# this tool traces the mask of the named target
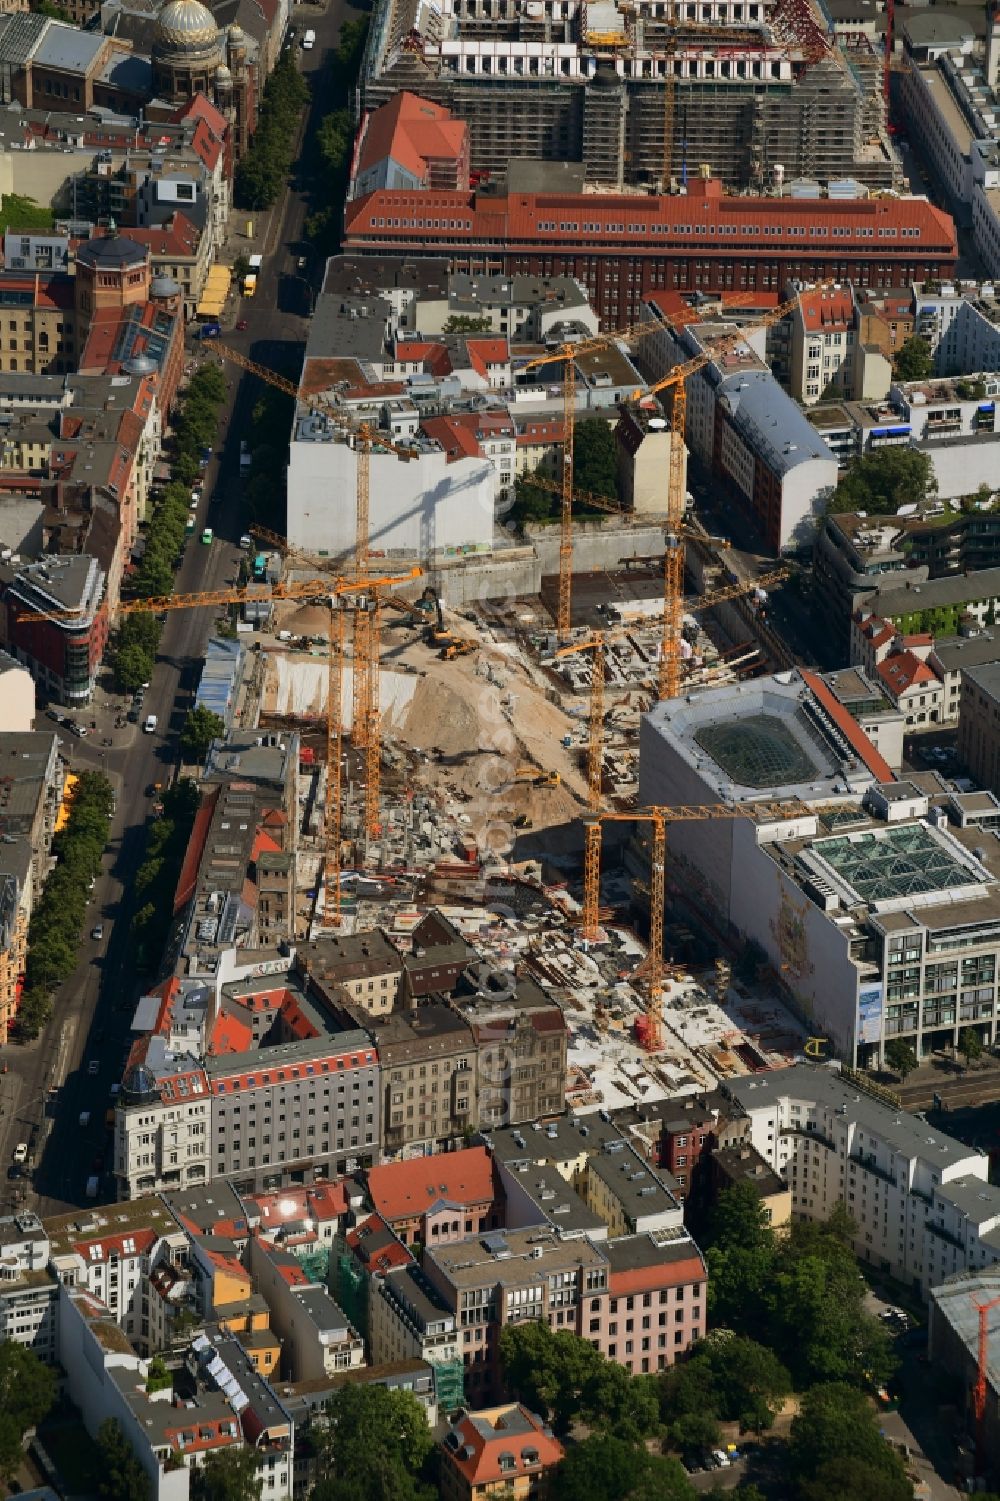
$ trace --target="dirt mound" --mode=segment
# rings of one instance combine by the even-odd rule
[[[282,618],[280,624],[281,629],[286,629],[294,634],[307,636],[320,635],[326,638],[329,630],[329,610],[317,605],[306,604],[298,607]]]

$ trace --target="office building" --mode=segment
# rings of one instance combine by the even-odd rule
[[[622,328],[638,320],[642,302],[660,290],[715,293],[731,291],[781,292],[790,281],[813,283],[835,278],[874,288],[951,276],[958,256],[954,225],[948,215],[919,198],[846,199],[724,196],[719,181],[699,178],[688,183],[688,194],[655,197],[521,190],[515,176],[506,192],[486,189],[451,193],[379,189],[346,206],[344,248],[354,255],[446,258],[453,271],[575,277],[583,286],[604,327]]]

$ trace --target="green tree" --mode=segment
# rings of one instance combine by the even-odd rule
[[[173,1378],[161,1356],[157,1355],[150,1360],[147,1372],[146,1385],[146,1392],[153,1393],[172,1388]]]
[[[54,219],[51,209],[40,205],[32,198],[14,194],[4,194],[0,214],[0,230],[5,232],[19,230],[46,230],[52,228]],[[56,19],[67,19],[65,16]]]
[[[192,1467],[190,1485],[191,1501],[258,1501],[262,1491],[263,1481],[255,1450],[241,1447],[227,1449],[210,1454],[203,1465]]]
[[[422,1406],[412,1394],[382,1386],[345,1386],[328,1401],[326,1410],[329,1422],[319,1467],[319,1476],[310,1501],[431,1501],[431,1492],[420,1477],[433,1451],[433,1441]]]
[[[834,1497],[865,1495],[885,1501],[901,1501],[913,1491],[899,1491],[897,1482],[906,1478],[900,1456],[883,1441],[870,1401],[859,1390],[842,1383],[821,1384],[804,1393],[799,1411],[791,1425],[788,1452],[790,1469],[811,1501],[833,1501]],[[855,1490],[855,1483],[866,1474],[884,1479],[883,1490]],[[837,1487],[830,1489],[831,1477],[836,1477]]]
[[[933,369],[933,359],[929,343],[918,335],[912,335],[902,345],[895,355],[893,363],[895,376],[901,381],[919,381],[929,379]]]
[[[601,1356],[588,1343],[563,1331],[554,1334],[547,1324],[535,1322],[506,1326],[501,1332],[500,1355],[508,1388],[517,1398],[542,1415],[551,1417],[558,1431],[565,1432],[579,1412],[587,1382],[593,1379]]]
[[[625,1440],[609,1435],[592,1435],[582,1442],[567,1449],[564,1459],[553,1473],[551,1490],[553,1501],[694,1501],[695,1493],[682,1468],[675,1460],[659,1459]]]
[[[121,1426],[116,1419],[108,1418],[100,1426],[97,1436],[97,1445],[100,1457],[100,1477],[98,1483],[99,1494],[107,1501],[149,1501],[151,1493],[150,1479],[128,1442]]]
[[[684,1412],[670,1425],[670,1435],[673,1443],[682,1450],[699,1452],[717,1447],[721,1439],[721,1430],[718,1418],[712,1410]]]
[[[614,499],[618,496],[617,444],[612,427],[601,418],[587,418],[575,423],[573,449],[573,475],[574,489]]]
[[[21,1437],[30,1428],[37,1427],[49,1413],[56,1400],[57,1387],[53,1369],[45,1364],[29,1349],[10,1340],[0,1342],[0,1412],[13,1420]]]
[[[241,285],[250,270],[250,261],[248,255],[243,252],[239,252],[235,257],[232,264],[232,275],[233,281],[237,286]]]
[[[135,644],[129,644],[117,649],[114,659],[114,673],[116,688],[124,694],[130,694],[151,680],[154,663],[153,659],[143,647]]]
[[[765,1345],[744,1336],[728,1336],[722,1331],[711,1335],[697,1346],[690,1360],[681,1369],[682,1374],[703,1365],[711,1371],[711,1388],[718,1417],[726,1421],[739,1421],[744,1429],[760,1432],[772,1425],[784,1398],[792,1391],[792,1380],[789,1372],[772,1350]]]
[[[22,1434],[14,1418],[9,1414],[0,1412],[0,1478],[8,1485],[14,1479],[24,1459],[24,1448]]]
[[[885,1044],[884,1055],[886,1064],[902,1081],[919,1066],[915,1051],[911,1044],[900,1038],[892,1038]]]
[[[188,713],[180,738],[181,749],[186,759],[190,761],[203,762],[213,741],[225,735],[225,723],[221,717],[203,706],[198,706]]]
[[[960,1032],[958,1040],[958,1048],[965,1059],[967,1068],[982,1056],[984,1049],[980,1034],[973,1028],[963,1028]]]
[[[710,1217],[706,1238],[709,1273],[709,1309],[713,1321],[744,1333],[754,1332],[764,1314],[766,1290],[770,1280],[776,1249],[774,1233],[767,1220],[767,1212],[753,1184],[737,1184],[721,1193]]]
[[[930,456],[914,448],[897,446],[880,449],[853,460],[840,481],[829,507],[834,512],[865,511],[869,514],[893,515],[904,505],[919,503],[938,490]]]

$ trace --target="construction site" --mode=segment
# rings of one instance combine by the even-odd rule
[[[870,188],[894,188],[898,169],[886,129],[881,51],[860,36],[846,53],[829,39],[827,21],[811,0],[772,0],[746,5],[726,3],[696,8],[663,6],[650,0],[575,0],[565,6],[542,0],[525,5],[487,0],[377,0],[361,77],[361,109],[370,112],[404,88],[446,107],[470,126],[472,168],[478,174],[502,175],[518,159],[581,163],[589,184],[613,190],[677,191],[704,161],[730,189],[776,190],[795,177],[825,183],[852,178]]]

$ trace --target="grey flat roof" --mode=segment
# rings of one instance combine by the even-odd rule
[[[970,668],[1000,662],[1000,634],[991,630],[986,630],[981,635],[970,637],[949,637],[935,640],[933,654],[947,671],[966,671]]]
[[[762,452],[771,468],[781,476],[808,461],[825,460],[835,464],[836,458],[798,406],[777,383],[770,371],[749,370],[731,375],[722,381],[720,389],[729,400],[732,425],[748,442],[755,453]]]
[[[519,1186],[532,1200],[538,1208],[540,1219],[547,1219],[557,1231],[563,1234],[593,1233],[602,1238],[606,1230],[606,1222],[597,1213],[590,1209],[572,1186],[562,1176],[555,1164],[517,1161],[505,1165]]]
[[[674,1181],[669,1173],[655,1169],[627,1142],[623,1140],[605,1142],[603,1149],[588,1159],[589,1170],[601,1178],[632,1219],[638,1221],[642,1216],[672,1209],[680,1210],[679,1201],[671,1190]]]
[[[977,666],[968,671],[966,675],[970,681],[985,694],[996,699],[1000,699],[1000,662]]]
[[[487,1137],[493,1155],[501,1162],[526,1160],[539,1163],[569,1160],[583,1153],[590,1154],[600,1150],[605,1141],[623,1139],[613,1123],[603,1121],[595,1114],[580,1118],[564,1116],[552,1121],[519,1127],[506,1127],[490,1132]]]
[[[383,1280],[385,1292],[404,1306],[424,1331],[431,1324],[446,1321],[454,1322],[454,1315],[443,1300],[439,1291],[416,1263],[394,1269],[385,1274]]]
[[[607,1265],[603,1250],[584,1237],[565,1240],[549,1229],[533,1228],[492,1231],[488,1235],[443,1246],[425,1248],[424,1257],[439,1266],[443,1274],[458,1288],[470,1288],[490,1284],[522,1286],[528,1283],[544,1281],[557,1270]]]
[[[47,30],[34,50],[32,62],[48,68],[69,71],[85,72],[105,45],[106,39],[102,33],[83,31],[74,26],[55,22]]]
[[[790,1067],[726,1081],[721,1088],[747,1111],[787,1098],[795,1101],[812,1102],[836,1113],[843,1105],[848,1119],[884,1140],[897,1152],[909,1158],[926,1160],[936,1168],[956,1166],[978,1156],[971,1148],[903,1111],[897,1111],[852,1086],[834,1071],[799,1063]]]
[[[1000,598],[1000,567],[976,571],[970,574],[941,577],[906,586],[877,590],[866,598],[868,604],[883,618],[896,618],[941,606],[952,606],[992,598]]]
[[[613,1271],[620,1272],[672,1263],[693,1258],[703,1261],[699,1247],[686,1230],[682,1230],[667,1239],[661,1231],[655,1235],[644,1233],[615,1238],[607,1243],[605,1250]]]
[[[327,259],[322,293],[333,296],[349,294],[374,296],[382,288],[390,289],[411,288],[418,294],[446,298],[448,289],[449,263],[446,258],[413,259],[405,257],[380,256],[364,257],[346,254]]]

